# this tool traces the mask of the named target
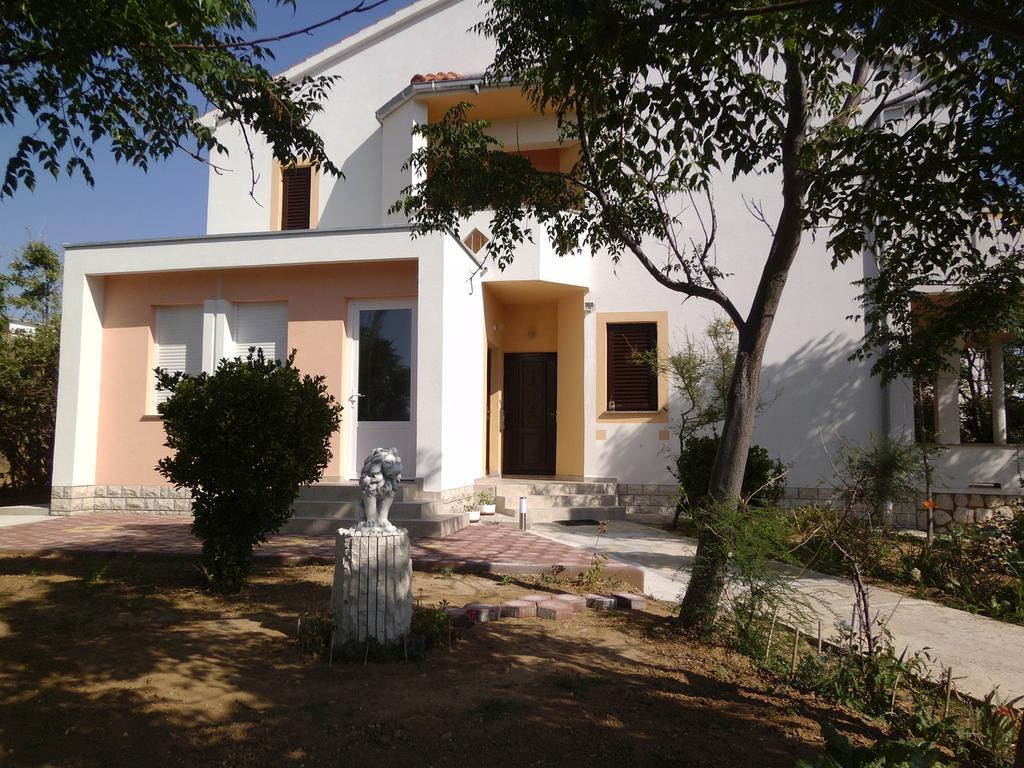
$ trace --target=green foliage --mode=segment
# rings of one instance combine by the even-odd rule
[[[282,164],[303,157],[329,173],[341,174],[328,157],[321,138],[308,127],[334,80],[327,76],[306,77],[297,83],[271,75],[265,66],[274,56],[264,43],[247,41],[245,35],[254,31],[257,19],[251,0],[208,0],[186,4],[169,0],[133,0],[117,4],[116,12],[103,0],[85,0],[72,4],[59,0],[35,0],[31,3],[5,3],[0,11],[4,33],[0,38],[0,126],[31,120],[32,128],[22,137],[7,161],[0,197],[13,195],[19,186],[34,188],[37,168],[54,175],[79,173],[91,185],[95,145],[108,143],[115,159],[146,170],[151,162],[181,150],[202,160],[227,150],[214,133],[214,121],[204,121],[195,100],[218,112],[218,118],[240,129],[248,145],[251,133],[260,134]],[[336,18],[378,6],[373,0],[356,4]],[[279,0],[281,4],[294,5],[294,0]]]
[[[1005,620],[1024,622],[1024,549],[1014,538],[1015,525],[1020,526],[1016,519],[1012,522],[994,517],[983,525],[951,525],[945,535],[936,538],[932,546],[913,549],[903,555],[902,561],[905,581],[923,586],[940,589],[961,608]]]
[[[0,456],[7,465],[6,472],[0,472],[0,488],[12,493],[41,492],[49,487],[52,466],[59,355],[61,261],[56,252],[42,242],[30,241],[12,261],[9,274],[0,274]],[[14,334],[9,331],[9,322],[18,319],[29,320],[36,324],[35,332]]]
[[[937,749],[935,745],[925,741],[906,741],[883,738],[870,747],[857,747],[845,736],[841,734],[830,724],[825,724],[822,729],[826,745],[825,753],[812,761],[798,760],[794,768],[941,768],[948,765],[945,756]]]
[[[635,357],[649,365],[653,370],[666,375],[679,400],[679,414],[675,425],[681,446],[688,437],[713,429],[724,419],[729,387],[735,366],[737,341],[735,328],[730,320],[718,318],[709,323],[702,338],[687,334],[679,348],[662,357],[657,350],[635,353]]]
[[[687,438],[677,460],[677,473],[684,502],[691,511],[707,504],[713,465],[718,450],[719,436],[692,436]],[[776,504],[785,490],[784,480],[787,468],[778,459],[773,461],[767,449],[753,444],[748,451],[741,494],[751,507]]]
[[[194,519],[191,532],[203,541],[202,562],[211,581],[225,591],[237,591],[245,581],[251,562],[253,547],[263,542],[286,522],[300,486],[317,482],[331,457],[330,440],[339,427],[341,407],[328,392],[322,376],[303,376],[294,365],[294,353],[284,362],[264,359],[262,352],[251,350],[246,359],[221,360],[214,374],[184,375],[157,370],[159,388],[172,391],[170,398],[157,406],[166,432],[166,445],[174,454],[159,461],[158,471],[177,486],[191,490]]]
[[[925,458],[932,462],[941,449],[933,445],[916,445],[903,440],[872,435],[867,446],[845,441],[841,446],[836,469],[840,497],[850,509],[866,512],[875,525],[884,525],[887,506],[899,502],[913,501],[920,488],[924,486],[927,468]]]
[[[790,518],[785,512],[771,505],[736,506],[725,504],[713,509],[700,511],[695,518],[698,525],[705,526],[714,537],[722,540],[727,551],[729,587],[726,591],[729,610],[726,614],[727,630],[740,651],[759,660],[766,658],[774,621],[780,614],[786,622],[793,623],[809,615],[808,604],[792,585],[793,573],[781,565],[792,560],[789,549],[792,531]]]

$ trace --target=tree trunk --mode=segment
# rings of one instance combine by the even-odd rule
[[[735,508],[741,501],[742,483],[755,422],[763,355],[787,278],[801,241],[806,193],[806,180],[800,157],[806,135],[808,118],[807,87],[801,67],[800,51],[794,45],[785,51],[785,93],[788,115],[782,149],[783,187],[783,206],[768,255],[749,314],[739,331],[737,358],[726,403],[723,429],[711,475],[710,496],[714,505]],[[728,555],[728,530],[706,524],[701,526],[692,574],[680,611],[682,627],[708,633],[713,627],[724,588]]]

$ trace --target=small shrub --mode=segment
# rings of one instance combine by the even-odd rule
[[[368,662],[422,661],[430,651],[442,647],[449,648],[457,636],[448,613],[442,608],[427,607],[415,605],[413,609],[409,634],[398,642],[385,645],[380,643],[374,637],[362,642],[352,640],[334,649],[333,660],[341,662]],[[330,631],[333,627],[333,621],[329,624],[327,650],[330,646]]]
[[[265,359],[262,353],[251,349],[246,359],[221,360],[214,374],[170,374],[157,368],[158,388],[171,391],[171,396],[158,406],[172,455],[159,460],[157,470],[178,487],[191,490],[193,514],[192,533],[202,540],[202,565],[212,584],[225,591],[239,591],[248,574],[254,549],[286,522],[301,485],[317,482],[331,457],[330,438],[339,427],[341,407],[327,391],[323,376],[302,376],[294,364],[294,351],[286,362]]]
[[[932,743],[925,741],[907,741],[884,738],[869,747],[857,747],[846,736],[839,734],[831,724],[827,724],[822,727],[826,748],[825,753],[812,761],[798,760],[795,768],[940,768],[948,765],[943,754]]]
[[[719,442],[719,435],[705,436],[691,436],[685,440],[677,460],[677,475],[684,507],[692,511],[707,504],[713,465]],[[781,498],[785,490],[784,479],[786,468],[780,461],[773,460],[767,450],[760,446],[752,445],[748,452],[741,493],[750,507],[775,505]]]

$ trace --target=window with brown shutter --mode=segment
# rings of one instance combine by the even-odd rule
[[[658,410],[658,382],[657,373],[647,361],[636,361],[636,354],[657,350],[657,323],[608,323],[607,328],[607,411],[648,412]]]
[[[307,229],[310,227],[310,209],[312,172],[309,166],[298,167],[283,169],[281,174],[282,182],[282,217],[281,230]]]

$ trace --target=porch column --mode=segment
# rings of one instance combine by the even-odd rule
[[[59,373],[52,484],[54,489],[75,486],[91,486],[95,484],[95,476],[99,418],[103,328],[102,321],[104,290],[104,277],[89,277],[79,265],[74,253],[65,253]]]
[[[1002,339],[994,338],[991,343],[990,361],[991,371],[991,393],[993,440],[994,444],[1007,444],[1007,426],[1005,402],[1004,357],[1004,347]]]

